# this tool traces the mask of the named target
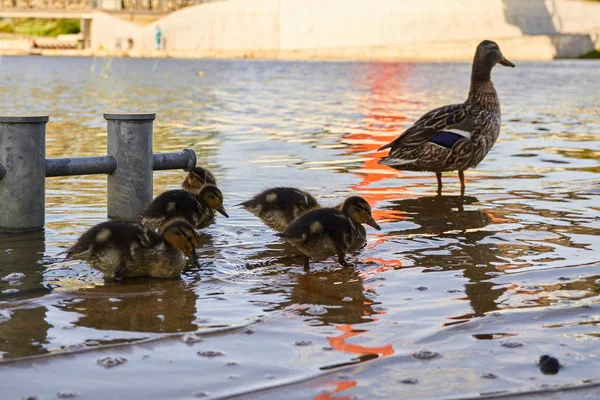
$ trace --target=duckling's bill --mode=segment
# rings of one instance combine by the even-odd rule
[[[229,218],[229,216],[222,205],[217,209],[218,212],[227,218]]]
[[[192,248],[191,251],[189,251],[185,253],[195,267],[199,269],[201,268],[199,263],[197,254],[195,248]]]
[[[374,220],[372,216],[369,220],[367,220],[366,224],[376,229],[377,230],[381,230],[381,228],[375,220]]]

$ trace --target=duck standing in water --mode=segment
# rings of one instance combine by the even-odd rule
[[[199,268],[195,249],[196,241],[196,235],[193,227],[186,221],[182,219],[174,219],[167,222],[158,233],[137,222],[129,221],[107,221],[94,226],[84,233],[72,247],[67,252],[68,258],[85,260],[94,268],[103,273],[105,279],[114,279],[119,280],[130,277],[174,278],[179,276],[185,267],[187,255],[194,265]]]
[[[445,106],[433,110],[425,114],[395,140],[378,150],[391,149],[387,157],[383,158],[380,163],[399,170],[416,171],[430,171],[436,173],[439,195],[442,191],[442,172],[458,170],[461,186],[461,196],[465,193],[464,170],[475,167],[483,160],[498,138],[501,119],[500,105],[496,91],[490,78],[492,68],[498,63],[504,66],[514,67],[513,63],[507,60],[502,54],[497,43],[485,39],[477,46],[472,67],[471,84],[468,98],[464,103]]]
[[[217,182],[215,177],[209,170],[202,167],[194,167],[187,174],[185,179],[182,184],[182,189],[191,193],[198,195],[203,187],[206,185],[211,185],[216,186]]]
[[[211,225],[215,219],[215,210],[228,218],[229,217],[223,206],[223,194],[215,185],[204,185],[197,196],[185,190],[172,190],[164,192],[155,198],[147,207],[142,216],[142,222],[151,227],[160,227],[170,219],[175,218],[182,218],[186,220],[197,229],[202,229]]]
[[[310,210],[321,207],[312,195],[299,189],[291,187],[275,187],[264,191],[258,194],[249,200],[239,204],[245,209],[258,217],[268,226],[277,232],[282,232],[299,216]]]
[[[305,255],[304,264],[305,269],[309,269],[310,259],[322,260],[332,256],[337,255],[339,263],[343,266],[348,266],[345,256],[349,251],[353,251],[360,247],[366,240],[366,231],[361,224],[367,224],[378,230],[382,230],[371,215],[371,207],[362,197],[354,196],[345,200],[341,208],[319,208],[305,213],[292,222],[285,231],[276,235],[295,247]]]

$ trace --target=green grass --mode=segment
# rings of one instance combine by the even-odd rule
[[[75,34],[80,32],[80,21],[71,19],[37,19],[30,18],[26,19],[14,19],[7,21],[0,21],[0,32],[9,33],[13,33],[26,36],[40,36],[55,37],[61,34]]]
[[[595,50],[582,56],[579,58],[586,59],[600,59],[600,50]]]

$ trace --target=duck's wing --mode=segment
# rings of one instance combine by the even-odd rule
[[[459,140],[465,137],[470,138],[473,128],[475,118],[472,114],[470,105],[465,104],[454,104],[435,109],[425,114],[395,140],[388,144],[381,147],[380,149],[392,148],[388,157],[393,157],[394,150],[400,147],[411,147],[423,145],[425,143],[432,142],[442,146],[450,148]]]

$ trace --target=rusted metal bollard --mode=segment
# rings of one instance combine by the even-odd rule
[[[45,129],[48,116],[24,117],[0,117],[0,231],[15,231],[20,232],[43,229],[45,214],[45,177],[91,174],[108,174],[107,198],[107,213],[109,218],[133,219],[139,216],[152,198],[153,170],[181,169],[188,171],[196,165],[196,156],[193,150],[184,148],[183,152],[152,154],[153,121],[156,114],[120,114],[111,113],[103,115],[107,121],[108,156],[45,159]]]

